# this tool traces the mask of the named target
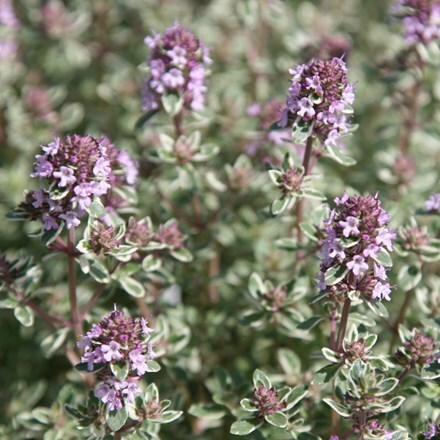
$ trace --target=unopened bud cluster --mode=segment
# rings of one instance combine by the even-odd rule
[[[263,385],[254,390],[254,397],[252,401],[258,410],[258,415],[262,417],[272,414],[278,411],[282,411],[285,407],[285,403],[281,402],[279,398],[278,393],[274,388],[267,388]]]

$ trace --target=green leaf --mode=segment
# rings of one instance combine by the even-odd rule
[[[324,398],[323,401],[328,405],[336,412],[341,416],[344,417],[350,417],[350,411],[345,408],[345,407],[329,398]]]
[[[111,363],[110,366],[112,373],[115,375],[118,380],[123,381],[127,376],[129,372],[129,363],[127,362],[118,362],[116,363]]]
[[[293,123],[292,130],[292,138],[294,143],[304,144],[307,140],[313,131],[314,124],[312,123],[305,123],[302,121]]]
[[[399,384],[399,380],[396,378],[390,378],[386,379],[381,383],[379,387],[379,391],[374,394],[377,396],[383,396],[390,393]]]
[[[273,169],[269,170],[268,169],[268,173],[270,178],[274,184],[278,186],[280,182],[280,178],[283,174],[283,172],[279,170]]]
[[[91,260],[89,266],[89,272],[92,277],[99,283],[104,284],[108,283],[110,280],[110,275],[108,271],[104,265],[99,261],[95,258],[95,259]]]
[[[147,367],[146,371],[150,373],[158,372],[161,369],[160,364],[153,360],[149,360],[147,361],[146,362]]]
[[[195,162],[201,162],[206,161],[210,159],[218,154],[220,150],[219,146],[218,146],[214,144],[205,144],[200,147],[200,151],[193,155],[192,160]]]
[[[339,363],[341,360],[338,354],[332,350],[328,348],[325,347],[321,349],[321,350],[323,354],[326,359],[333,363]]]
[[[385,248],[382,247],[378,253],[376,258],[375,259],[379,264],[385,267],[392,267],[393,264],[390,256],[388,252]]]
[[[414,288],[418,285],[422,278],[422,273],[418,265],[412,264],[414,265],[404,265],[400,270],[397,277],[398,281],[399,289],[400,287],[404,293]]]
[[[376,408],[378,409],[380,413],[387,413],[395,410],[400,407],[405,400],[405,397],[401,396],[398,396],[381,405],[380,408]]]
[[[341,365],[337,364],[332,364],[324,367],[317,371],[314,376],[312,382],[312,384],[317,385],[322,385],[329,382],[334,378],[338,371]]]
[[[179,249],[175,249],[170,251],[170,254],[177,260],[181,262],[187,263],[192,261],[193,257],[190,251],[185,248],[181,248]]]
[[[41,238],[42,243],[46,246],[48,246],[52,243],[57,239],[64,228],[64,222],[62,222],[60,226],[56,229],[52,229],[48,231],[45,229],[42,235]]]
[[[75,408],[71,406],[66,404],[64,407],[65,412],[74,417],[78,419],[82,419],[84,416],[84,414],[79,411]]]
[[[125,424],[128,418],[128,413],[126,408],[124,407],[123,407],[119,410],[107,411],[105,416],[107,424],[111,431],[115,432],[122,428]]]
[[[183,102],[183,97],[180,97],[174,94],[173,94],[162,95],[161,100],[162,104],[165,111],[168,115],[173,116],[177,115],[182,110],[184,101]]]
[[[257,424],[249,422],[250,421],[245,420],[241,420],[236,422],[232,424],[230,431],[231,434],[243,436],[241,435],[247,435],[251,433],[257,429],[263,424],[261,423]]]
[[[265,313],[263,312],[256,312],[248,311],[243,314],[240,318],[240,323],[241,325],[250,326],[257,326],[263,323],[265,317]]]
[[[296,353],[289,349],[285,348],[279,349],[277,354],[278,360],[282,368],[287,375],[295,375],[300,373],[301,369],[301,361],[299,357]]]
[[[377,301],[371,300],[373,301],[366,301],[367,306],[377,315],[385,318],[389,316],[388,309],[383,305],[381,301]]]
[[[160,416],[154,419],[154,422],[163,424],[170,423],[180,418],[183,413],[183,411],[179,411],[169,410],[161,413]]]
[[[141,265],[142,269],[146,272],[153,272],[160,268],[162,264],[162,261],[158,258],[154,257],[154,255],[147,255],[143,260]]]
[[[422,368],[420,376],[422,379],[429,380],[434,380],[440,378],[440,364],[437,362],[430,362],[432,363],[426,365]]]
[[[240,401],[240,402],[241,407],[246,411],[253,412],[258,411],[258,409],[252,401],[251,399],[245,398]]]
[[[95,197],[92,203],[87,209],[91,216],[97,218],[101,218],[105,216],[107,212],[106,211],[99,197]]]
[[[265,416],[265,420],[272,425],[277,427],[282,428],[286,427],[287,423],[287,419],[286,415],[281,412],[275,412],[275,413],[268,415]]]
[[[134,279],[130,277],[123,277],[118,280],[121,286],[126,292],[135,297],[143,297],[145,294],[144,286]]]
[[[310,330],[316,326],[326,318],[322,316],[314,316],[310,318],[309,318],[298,325],[297,328],[303,330]]]
[[[315,189],[311,188],[303,188],[301,192],[302,196],[306,198],[310,198],[320,200],[322,201],[326,201],[327,199],[321,192]]]
[[[34,322],[34,316],[32,311],[30,307],[26,306],[18,305],[14,310],[14,314],[16,318],[23,326],[28,327],[32,326]]]
[[[271,382],[267,375],[262,371],[258,369],[256,369],[253,374],[253,381],[255,388],[258,388],[262,385],[268,389],[270,389],[272,386]]]
[[[276,200],[272,202],[272,203],[270,207],[271,214],[275,216],[283,212],[287,207],[290,200],[291,199],[287,197],[283,197],[281,198]]]
[[[150,383],[147,388],[145,392],[145,401],[148,402],[158,402],[159,400],[159,392],[157,387],[155,383]]]
[[[159,109],[154,109],[148,111],[139,117],[135,124],[135,130],[138,130],[142,128],[153,116],[159,112]]]
[[[303,247],[299,245],[297,240],[292,238],[286,238],[288,237],[284,238],[278,239],[275,241],[275,245],[281,249],[291,251],[295,251],[302,248]]]
[[[82,373],[95,373],[99,371],[105,367],[106,365],[107,364],[101,363],[97,363],[92,365],[93,368],[92,371],[88,370],[88,363],[79,363],[75,365],[74,364],[74,369]]]
[[[249,291],[251,295],[254,299],[259,300],[261,294],[267,293],[267,290],[261,278],[256,272],[252,273],[249,279],[248,286]]]
[[[308,387],[306,386],[298,386],[294,388],[282,399],[287,403],[286,410],[288,410],[292,408],[305,397],[308,393]]]
[[[365,375],[366,371],[366,364],[360,359],[356,359],[352,365],[350,370],[350,374],[351,378],[355,381],[360,381]]]
[[[327,146],[327,150],[330,158],[344,166],[352,166],[356,164],[356,160],[342,153],[341,149],[339,147],[335,146]]]
[[[62,346],[65,340],[69,333],[69,328],[61,328],[54,333],[47,336],[41,343],[41,348],[44,354],[44,356],[48,358],[52,356],[56,350]]]
[[[314,225],[304,222],[300,224],[300,227],[301,229],[308,238],[313,241],[317,241],[316,232],[316,228]]]
[[[348,272],[348,268],[345,267],[341,265],[337,265],[339,266],[334,266],[327,270],[325,274],[325,284],[328,286],[332,286],[336,284],[341,281],[345,277]]]
[[[195,417],[208,420],[217,420],[221,419],[225,416],[227,412],[224,406],[213,403],[201,403],[197,404],[193,404],[189,407],[188,413]]]

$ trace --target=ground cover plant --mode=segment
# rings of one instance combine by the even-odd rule
[[[321,0],[313,1],[245,0],[103,0],[85,1],[0,0],[0,214],[2,218],[0,240],[0,439],[234,439],[424,439],[440,439],[440,110],[440,2],[436,0]]]

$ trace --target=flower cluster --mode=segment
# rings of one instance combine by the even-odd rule
[[[389,216],[385,210],[380,207],[381,203],[376,196],[349,196],[345,193],[342,199],[335,198],[336,207],[331,213],[323,230],[325,237],[321,242],[321,263],[318,288],[327,292],[329,296],[336,296],[356,291],[366,300],[390,300],[391,286],[387,283],[386,266],[392,265],[387,251],[392,251],[394,239],[397,235],[388,228]]]
[[[345,63],[342,59],[334,57],[328,60],[313,60],[308,64],[299,65],[294,69],[288,70],[292,75],[291,85],[286,100],[286,105],[279,126],[284,127],[291,125],[296,125],[302,127],[307,127],[308,132],[316,136],[328,146],[340,146],[340,137],[349,131],[347,115],[352,113],[352,107],[355,97],[353,84],[349,83],[346,76],[347,70]]]
[[[273,387],[269,389],[262,385],[254,390],[254,396],[252,400],[253,403],[258,410],[258,415],[261,417],[272,414],[278,411],[282,411],[286,406],[285,402],[281,402],[277,391]]]
[[[421,43],[427,45],[440,38],[440,0],[397,0],[393,5],[391,10],[392,14],[401,19],[404,27],[404,32],[405,40],[411,44]]]
[[[403,347],[398,350],[397,357],[407,362],[412,366],[416,366],[417,365],[421,367],[434,361],[438,355],[437,351],[438,351],[436,340],[420,331],[414,331],[411,337],[403,343]]]
[[[159,226],[159,230],[154,237],[159,243],[165,245],[171,249],[177,249],[182,248],[185,237],[180,230],[178,224],[175,222],[170,222]]]
[[[425,209],[431,212],[440,212],[440,193],[433,193],[435,194],[431,194],[427,201],[425,203]]]
[[[161,104],[161,97],[170,94],[178,94],[183,100],[184,106],[191,110],[202,110],[204,106],[205,95],[206,91],[205,80],[207,75],[206,66],[212,61],[209,57],[208,50],[204,43],[177,22],[162,35],[154,34],[145,38],[145,44],[152,50],[148,62],[150,77],[145,82],[142,92],[143,110],[157,110]]]
[[[106,226],[100,222],[96,222],[91,230],[90,235],[89,241],[90,249],[97,255],[103,256],[107,254],[113,250],[119,247],[120,242],[115,236],[115,229],[111,226]]]
[[[20,207],[33,220],[42,219],[45,230],[57,229],[61,221],[65,223],[68,229],[80,225],[80,219],[96,197],[107,195],[111,189],[116,187],[124,181],[128,184],[134,183],[137,173],[136,163],[130,159],[125,151],[118,150],[106,137],[96,138],[89,136],[72,135],[62,140],[58,137],[46,146],[42,146],[44,154],[36,156],[35,169],[31,176],[47,182],[46,188],[29,192]],[[117,199],[108,197],[107,204],[114,205]]]
[[[135,395],[141,391],[138,385],[141,376],[150,370],[148,363],[155,357],[151,343],[148,342],[152,329],[148,327],[145,319],[138,320],[127,316],[124,312],[115,308],[114,311],[105,316],[99,324],[93,324],[91,329],[77,345],[85,351],[80,361],[87,364],[87,371],[92,372],[96,369],[100,383],[93,393],[111,410],[121,409],[125,402],[133,402]]]
[[[20,23],[19,22],[12,6],[12,0],[0,0],[0,24],[5,26],[9,28],[15,28],[19,27]]]
[[[363,427],[359,422],[353,426],[353,432],[357,434],[361,432],[365,433],[368,437],[366,438],[375,438],[387,440],[391,440],[395,437],[393,436],[394,432],[390,430],[386,430],[384,424],[375,419],[370,421]]]
[[[432,439],[439,438],[436,436],[440,436],[440,425],[436,425],[435,423],[431,422],[429,423],[428,423],[425,430],[422,434],[423,434],[425,439]]]

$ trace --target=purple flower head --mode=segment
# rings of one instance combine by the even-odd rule
[[[119,410],[123,407],[123,401],[134,402],[135,395],[141,393],[141,390],[134,379],[135,378],[127,378],[127,380],[120,381],[116,379],[108,379],[98,385],[93,394],[100,399],[107,406],[110,411]]]
[[[145,38],[145,44],[152,50],[148,63],[150,70],[150,77],[144,82],[141,94],[143,110],[146,111],[161,108],[161,97],[170,93],[179,95],[183,100],[184,106],[190,110],[203,110],[206,91],[205,80],[207,75],[206,66],[210,61],[207,46],[180,24],[176,23],[162,34],[155,34]]]
[[[18,28],[20,24],[14,11],[12,4],[12,0],[0,0],[0,24],[6,27],[11,28]]]
[[[352,112],[351,107],[354,101],[354,85],[347,82],[346,74],[347,70],[344,61],[340,58],[335,57],[327,60],[313,60],[308,64],[300,65],[289,71],[292,75],[291,85],[286,99],[286,103],[280,123],[282,127],[299,124],[308,126],[312,125],[311,133],[319,138],[326,145],[339,146],[341,136],[349,131],[349,123],[346,115]]]
[[[430,195],[428,199],[425,203],[425,208],[427,211],[434,212],[440,212],[440,193],[435,193]]]
[[[55,137],[54,141],[45,146],[41,146],[43,154],[36,155],[35,169],[31,176],[45,182],[45,188],[30,193],[19,208],[26,213],[31,220],[42,220],[46,230],[57,228],[61,223],[65,223],[68,229],[78,226],[81,218],[96,197],[103,197],[103,202],[105,206],[117,207],[123,204],[117,196],[111,195],[111,190],[125,184],[130,185],[135,183],[137,175],[137,163],[130,158],[126,152],[115,147],[106,137],[96,138],[89,136],[72,135],[64,138]]]
[[[391,287],[387,282],[386,268],[389,257],[387,252],[392,250],[392,243],[396,235],[392,230],[388,229],[389,215],[382,209],[377,195],[359,196],[349,196],[345,194],[340,198],[335,199],[336,207],[332,211],[330,217],[326,220],[323,230],[325,237],[321,242],[321,270],[318,276],[319,283],[318,288],[332,296],[336,296],[353,291],[358,291],[365,300],[390,300]],[[336,282],[329,279],[327,284],[326,279],[335,271],[340,273],[344,276]],[[340,296],[337,300],[344,300]]]
[[[404,37],[407,42],[412,45],[419,43],[424,45],[428,45],[432,42],[440,39],[440,0],[397,0],[393,5],[391,9],[392,14],[402,21],[404,29]]]
[[[93,372],[95,364],[100,364],[99,377],[101,383],[95,391],[95,395],[100,398],[103,403],[107,404],[109,409],[120,409],[125,401],[132,402],[139,389],[137,383],[141,376],[149,371],[147,362],[156,356],[152,351],[152,345],[148,342],[152,329],[148,327],[145,318],[137,319],[129,317],[122,311],[116,309],[105,316],[99,324],[94,324],[91,329],[77,345],[84,350],[81,361],[87,364],[88,371]],[[116,377],[109,365],[116,364],[120,365],[125,363],[128,369],[128,374],[121,379]]]
[[[436,437],[436,436],[440,434],[440,426],[437,426],[435,423],[431,422],[429,423],[428,423],[425,430],[422,434],[424,435],[425,439],[432,439]]]

